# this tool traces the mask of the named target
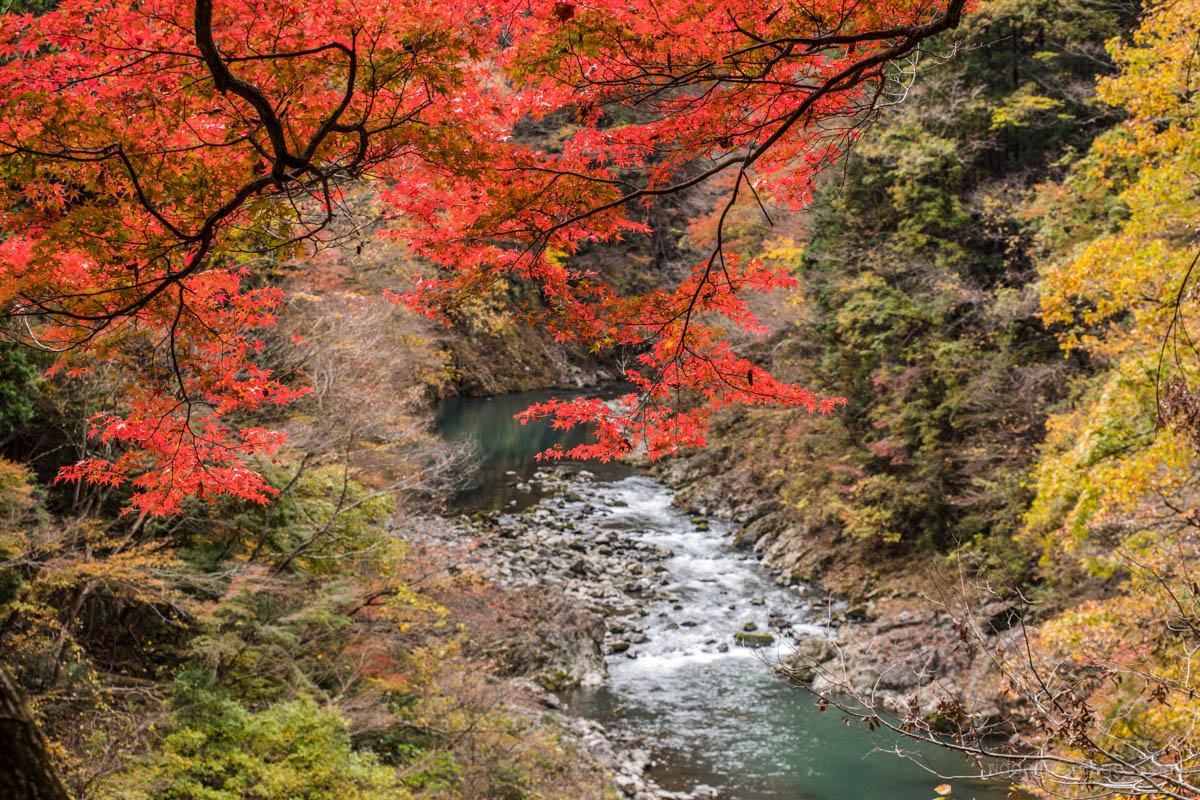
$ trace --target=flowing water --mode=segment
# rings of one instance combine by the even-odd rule
[[[616,466],[599,473],[580,500],[601,509],[596,524],[670,550],[665,599],[650,603],[637,623],[647,640],[608,658],[609,681],[604,688],[577,692],[567,698],[574,710],[599,720],[619,735],[638,738],[657,762],[648,775],[663,788],[688,791],[704,783],[732,800],[931,800],[941,776],[970,772],[960,757],[934,747],[917,751],[911,761],[883,751],[897,742],[845,725],[839,712],[818,712],[812,695],[773,676],[769,664],[785,655],[788,634],[814,632],[821,617],[807,602],[804,587],[780,587],[759,565],[730,546],[732,530],[715,519],[708,531],[698,530],[691,518],[671,505],[671,490],[652,478]],[[477,478],[491,483],[458,496],[459,507],[516,508],[541,499],[520,485],[535,470],[533,455],[556,441],[546,427],[518,426],[510,415],[550,394],[529,393],[490,400],[457,400],[442,407],[438,423],[449,438],[474,439],[482,466]],[[775,634],[779,645],[758,650],[721,647],[748,622]],[[1007,795],[1005,788],[957,778],[951,781],[956,799],[999,800]]]

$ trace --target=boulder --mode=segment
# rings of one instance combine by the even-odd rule
[[[734,634],[734,641],[738,646],[752,648],[760,648],[774,643],[774,636],[767,633],[738,632]]]
[[[797,638],[795,643],[794,650],[789,660],[802,659],[810,663],[820,664],[833,658],[836,654],[836,648],[833,642],[825,636],[817,634],[811,634]]]
[[[734,541],[735,547],[748,550],[755,549],[758,542],[767,534],[776,530],[780,523],[778,512],[766,511],[735,534]]]
[[[836,649],[831,641],[824,636],[813,634],[798,638],[795,643],[795,648],[778,671],[795,681],[805,684],[811,684],[817,675],[820,665],[834,658],[836,654]]]

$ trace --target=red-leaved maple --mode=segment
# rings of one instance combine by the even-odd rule
[[[608,459],[644,445],[652,456],[703,443],[709,412],[729,403],[792,405],[829,412],[839,403],[777,380],[732,351],[721,325],[761,332],[743,294],[791,285],[788,276],[727,253],[719,235],[710,255],[678,286],[629,297],[570,262],[579,247],[649,233],[641,209],[721,174],[732,178],[721,220],[742,196],[802,206],[817,172],[841,155],[874,112],[903,94],[909,74],[903,67],[924,40],[957,25],[966,0],[785,0],[769,6],[743,0],[467,0],[450,4],[420,0],[145,0],[136,3],[67,0],[45,16],[0,16],[0,305],[12,337],[60,354],[57,368],[85,371],[94,359],[136,358],[139,377],[125,412],[93,419],[93,435],[121,445],[113,459],[88,459],[63,470],[63,479],[134,484],[133,509],[170,514],[185,497],[228,494],[265,503],[273,491],[252,468],[252,458],[280,446],[278,434],[229,422],[268,404],[284,404],[302,393],[255,364],[256,332],[276,322],[282,295],[261,278],[264,267],[300,257],[323,240],[350,183],[373,182],[395,235],[429,263],[432,276],[398,299],[431,316],[500,279],[528,280],[545,301],[532,315],[561,341],[634,356],[625,377],[637,388],[614,409],[597,401],[550,402],[527,410],[524,419],[552,418],[559,428],[594,422],[596,439],[568,455]],[[574,131],[553,152],[521,139],[520,124],[556,113],[571,113]]]

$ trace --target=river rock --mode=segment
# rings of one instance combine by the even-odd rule
[[[827,637],[817,634],[811,634],[798,637],[793,645],[794,650],[780,667],[779,671],[798,683],[811,684],[816,677],[821,665],[833,659],[836,654],[836,647]]]
[[[739,548],[758,551],[761,543],[765,546],[772,540],[781,523],[779,512],[771,511],[763,514],[735,534],[734,545]]]
[[[647,657],[657,646],[633,648],[651,640],[626,617],[658,614],[674,603],[676,621],[648,619],[654,639],[672,640],[663,628],[689,627],[699,612],[657,586],[678,580],[662,562],[674,555],[667,548],[652,544],[635,531],[616,532],[602,526],[613,525],[614,498],[609,489],[567,482],[558,471],[539,475],[536,489],[571,501],[566,509],[544,501],[530,512],[464,522],[460,539],[482,537],[477,551],[480,569],[508,586],[522,586],[548,597],[562,597],[596,613],[586,612],[595,625],[587,635],[551,629],[537,646],[555,650],[554,666],[542,666],[548,689],[568,686],[575,675],[593,670],[603,676],[603,653]],[[761,597],[728,596],[719,603],[733,602],[732,613],[717,609],[725,626],[745,629],[722,641],[705,643],[700,650],[727,652],[731,646],[762,648],[777,641],[766,629],[777,630],[796,649],[783,666],[793,679],[812,680],[815,688],[836,688],[832,681],[822,684],[818,672],[850,677],[850,689],[863,694],[875,692],[899,699],[918,695],[923,707],[936,708],[931,678],[964,658],[945,648],[961,644],[939,623],[917,614],[899,620],[895,615],[872,622],[846,621],[837,636],[846,660],[839,662],[837,647],[814,626],[791,625],[805,620],[820,603],[796,598],[794,604],[767,588]],[[777,559],[785,584],[816,564],[821,555],[800,529],[781,530],[777,504],[765,503],[740,509],[741,545]],[[643,776],[645,764],[627,755],[631,748],[611,738],[614,734],[585,726],[579,729],[580,749],[611,773],[624,796],[640,800],[673,800],[716,796],[701,786],[695,794],[664,793]],[[729,505],[729,497],[699,493],[693,502],[700,523],[709,524],[708,511]],[[986,615],[1012,627],[1011,612],[1000,605]],[[572,664],[564,651],[574,635],[583,654]],[[815,551],[798,560],[792,557],[797,550],[807,546]],[[850,609],[843,601],[829,611],[829,617]],[[765,606],[764,597],[770,598],[770,609],[749,611],[746,605]],[[688,517],[680,517],[679,533],[689,531]],[[691,543],[681,546],[689,558],[695,556]],[[607,662],[616,671],[625,659]],[[768,622],[745,621],[749,613]],[[701,591],[716,593],[720,587],[708,586]],[[542,704],[550,708],[555,699],[545,698]],[[542,617],[539,600],[532,603]]]
[[[734,641],[738,646],[757,649],[774,643],[774,636],[766,633],[755,633],[739,632],[734,634]]]

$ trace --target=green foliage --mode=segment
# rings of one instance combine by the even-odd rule
[[[0,0],[0,13],[31,14],[39,15],[45,13],[55,8],[58,4],[58,0]]]
[[[303,798],[307,800],[404,800],[410,796],[391,768],[381,764],[373,754],[354,752],[345,721],[336,713],[305,697],[253,710],[228,698],[224,692],[199,676],[191,673],[179,680],[168,727],[159,751],[141,761],[107,787],[105,796],[125,800],[277,800],[281,798]]]
[[[38,369],[31,363],[29,353],[23,349],[12,345],[0,345],[0,444],[31,421],[34,414],[34,405],[38,392]]]
[[[425,791],[434,795],[451,794],[460,783],[462,776],[462,769],[452,754],[443,748],[443,743],[438,736],[410,725],[399,725],[372,734],[363,738],[363,742],[386,763],[404,767],[402,774],[404,784],[415,791]]]
[[[321,688],[316,665],[327,653],[337,651],[336,641],[352,622],[342,611],[353,605],[353,598],[346,596],[350,588],[343,582],[293,586],[273,582],[261,574],[241,577],[212,608],[201,616],[199,630],[187,647],[193,660],[214,675],[240,699],[258,702],[279,698],[293,691],[319,692]]]
[[[173,526],[183,538],[183,555],[199,568],[211,569],[225,559],[237,556],[274,564],[280,569],[299,570],[313,574],[335,574],[343,570],[340,562],[374,558],[393,542],[381,525],[395,510],[395,500],[391,493],[371,490],[350,476],[344,465],[313,465],[297,459],[285,459],[278,463],[261,466],[263,476],[281,493],[273,503],[262,505],[229,502],[214,506],[197,501],[191,505],[197,513],[183,526]]]
[[[966,19],[968,40],[989,45],[961,50],[951,61],[926,68],[908,103],[864,137],[849,160],[841,184],[829,187],[814,209],[808,245],[798,271],[805,288],[806,319],[787,334],[783,350],[801,372],[820,364],[809,381],[819,391],[846,396],[851,404],[830,423],[798,427],[779,447],[788,464],[783,495],[806,524],[837,527],[849,536],[907,548],[955,549],[993,571],[1021,575],[1029,559],[1011,541],[1030,495],[1024,485],[1049,409],[1065,399],[1081,360],[1064,360],[1052,332],[1042,322],[1035,290],[1035,233],[1042,223],[1024,202],[1034,182],[1060,174],[1064,159],[1117,116],[1094,101],[1094,73],[1104,65],[1104,41],[1129,23],[1119,10],[1077,1],[991,0]],[[1119,213],[1098,197],[1092,216]]]

